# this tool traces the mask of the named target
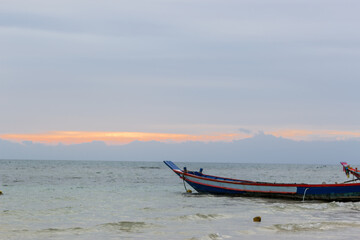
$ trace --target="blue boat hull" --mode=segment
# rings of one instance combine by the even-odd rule
[[[191,182],[184,180],[199,193],[205,193],[219,195],[244,196],[242,197],[255,197],[276,198],[280,198],[306,200],[312,200],[335,201],[360,201],[360,186],[332,187],[297,187],[296,193],[292,194],[283,193],[267,192],[253,192],[233,190],[208,186]]]
[[[312,200],[335,201],[360,201],[360,183],[321,184],[297,184],[275,183],[257,182],[219,177],[217,176],[205,175],[200,172],[189,171],[180,169],[172,161],[163,161],[169,167],[182,179],[186,182],[198,192],[201,193],[207,193],[221,195],[241,196],[250,197],[258,197],[279,198]]]

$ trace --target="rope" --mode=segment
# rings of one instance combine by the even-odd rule
[[[186,187],[185,181],[185,177],[184,172],[182,176],[184,187],[187,194],[188,192],[188,191]]]
[[[306,188],[304,192],[302,203],[303,202],[305,201],[305,197],[306,193],[309,188]]]
[[[185,183],[185,177],[184,172],[182,176],[182,177],[185,190],[187,191],[187,189]]]

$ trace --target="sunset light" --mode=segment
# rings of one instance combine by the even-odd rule
[[[76,131],[52,131],[52,132],[33,134],[4,134],[0,135],[1,139],[7,140],[15,142],[31,141],[35,143],[40,143],[53,145],[59,143],[68,145],[71,144],[77,144],[95,141],[102,141],[109,145],[121,145],[130,143],[134,141],[141,141],[146,142],[151,141],[155,141],[167,143],[180,143],[189,141],[210,142],[216,142],[220,141],[225,142],[230,142],[256,136],[259,133],[221,133],[197,135],[185,134],[163,133],[131,132],[98,132]],[[286,130],[265,131],[264,134],[299,141],[328,140],[343,140],[360,137],[360,132],[328,130],[312,130],[290,129],[284,129]]]
[[[47,144],[56,144],[60,143],[65,144],[76,144],[95,141],[102,141],[110,145],[123,144],[127,144],[134,141],[155,141],[172,143],[171,142],[177,143],[189,141],[199,141],[203,142],[220,141],[229,142],[240,139],[251,137],[249,134],[237,133],[224,133],[204,135],[177,134],[163,133],[128,132],[96,132],[74,131],[55,131],[41,134],[6,134],[0,135],[0,138],[3,139],[17,142],[28,141]]]

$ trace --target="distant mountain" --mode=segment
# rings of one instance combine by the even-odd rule
[[[136,161],[156,161],[169,160],[187,162],[243,162],[272,163],[302,163],[325,164],[335,164],[341,161],[347,161],[353,163],[360,163],[360,141],[356,140],[338,141],[296,141],[263,134],[259,134],[251,138],[235,141],[230,143],[226,142],[211,142],[207,143],[201,142],[169,143],[163,143],[154,141],[146,142],[136,141],[126,145],[107,145],[103,142],[96,141],[87,143],[67,145],[60,144],[55,146],[25,141],[22,143],[15,143],[0,139],[0,159],[28,159],[51,160],[91,160]]]

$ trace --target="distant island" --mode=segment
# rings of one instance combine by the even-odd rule
[[[26,141],[20,143],[16,143],[0,139],[0,159],[25,159],[48,160],[98,160],[121,161],[155,161],[170,160],[184,162],[230,162],[253,163],[298,163],[321,164],[336,164],[342,161],[348,161],[354,164],[360,163],[360,143],[357,139],[347,140],[325,141],[296,141],[264,134],[258,134],[251,138],[229,142],[210,142],[206,143],[202,142],[166,143],[154,141],[143,142],[139,141],[135,141],[125,145],[109,145],[100,141],[95,141],[87,143],[66,145],[62,144],[54,145],[48,145]]]

